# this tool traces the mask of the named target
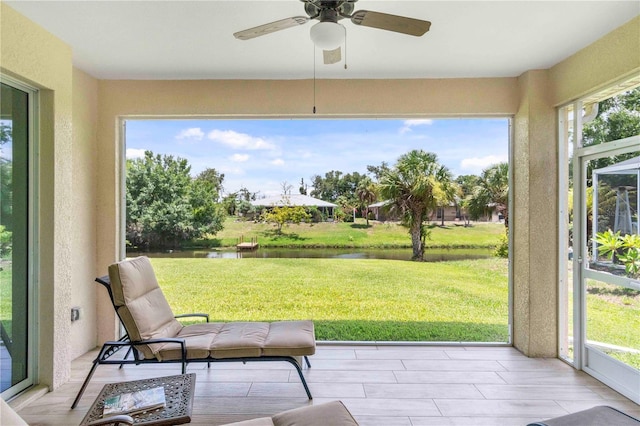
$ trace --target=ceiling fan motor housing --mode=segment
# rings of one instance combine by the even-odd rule
[[[301,0],[305,2],[305,11],[310,18],[311,19],[318,19],[322,22],[336,22],[341,19],[350,17],[354,9],[354,5],[357,0],[345,0],[341,1],[323,0]]]

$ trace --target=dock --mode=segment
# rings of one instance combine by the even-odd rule
[[[250,250],[254,250],[258,249],[259,245],[257,239],[257,237],[253,237],[250,241],[244,241],[244,237],[242,236],[238,239],[238,243],[236,245],[236,249],[239,251]]]

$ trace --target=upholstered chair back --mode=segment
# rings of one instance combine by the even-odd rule
[[[116,308],[130,339],[134,341],[158,338],[175,337],[183,327],[176,319],[158,283],[150,261],[147,257],[142,256],[126,260],[110,265],[108,270],[113,294],[113,301]],[[139,347],[145,358],[151,358],[155,357],[154,345]]]

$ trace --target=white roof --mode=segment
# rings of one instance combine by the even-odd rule
[[[593,172],[596,174],[637,174],[640,170],[640,156],[638,156],[606,167],[594,170]]]
[[[337,207],[337,205],[332,203],[301,194],[294,194],[285,196],[281,195],[263,198],[251,202],[252,205],[257,206],[265,206],[270,207],[290,205],[291,206],[305,206],[328,207]]]
[[[390,200],[386,200],[384,201],[380,201],[370,205],[367,207],[370,208],[382,207],[384,206],[392,203],[392,201]]]

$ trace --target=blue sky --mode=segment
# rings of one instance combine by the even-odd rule
[[[261,195],[279,195],[282,191],[282,183],[286,182],[297,189],[302,178],[309,184],[313,175],[322,175],[332,170],[366,173],[366,165],[379,165],[384,161],[393,166],[399,156],[413,149],[420,149],[437,154],[439,162],[449,168],[455,176],[467,174],[480,174],[483,169],[491,165],[508,159],[508,118],[494,119],[459,119],[409,120],[387,119],[320,119],[256,120],[252,119],[232,120],[128,120],[126,136],[127,159],[141,157],[146,149],[155,153],[177,156],[188,160],[194,176],[206,168],[214,168],[226,176],[223,183],[226,194],[244,187]]]

